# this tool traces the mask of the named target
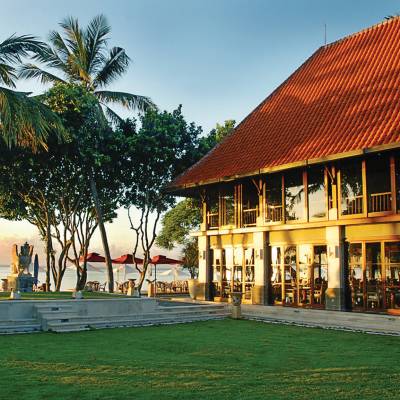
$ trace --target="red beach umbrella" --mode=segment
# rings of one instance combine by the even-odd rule
[[[104,263],[105,261],[105,257],[102,256],[97,253],[93,252],[92,253],[88,253],[86,259],[87,262],[96,263],[94,262]],[[80,262],[84,262],[85,261],[85,257],[83,256],[81,256],[79,260]]]
[[[180,260],[169,258],[164,255],[156,255],[151,258],[151,263],[154,265],[155,269],[155,280],[154,278],[155,286],[155,297],[157,294],[156,288],[157,276],[157,265],[173,265],[184,264],[184,262]]]
[[[143,264],[143,259],[136,257],[135,256],[134,260],[132,254],[124,254],[117,258],[112,260],[112,263],[117,264],[135,264],[135,263],[139,264]]]
[[[151,258],[151,263],[155,265],[169,265],[184,264],[184,262],[183,261],[170,258],[169,258],[164,255],[157,255]]]

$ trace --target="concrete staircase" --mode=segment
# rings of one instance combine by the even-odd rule
[[[39,321],[35,319],[21,319],[14,321],[0,321],[0,334],[7,334],[24,333],[28,333],[37,332],[41,330],[41,325]]]
[[[286,324],[311,327],[317,327],[327,329],[333,329],[367,333],[400,336],[400,317],[382,314],[363,313],[305,309],[276,306],[272,306],[242,305],[242,313],[244,318],[249,319],[274,323]]]
[[[56,332],[66,332],[81,331],[93,329],[124,327],[148,326],[152,325],[184,323],[197,321],[221,319],[226,317],[229,314],[224,305],[199,305],[159,306],[155,312],[149,312],[141,314],[96,316],[80,315],[75,311],[73,311],[71,306],[54,302],[54,304],[45,304],[36,306],[36,317],[40,324],[42,330]]]

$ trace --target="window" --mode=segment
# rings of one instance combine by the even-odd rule
[[[256,225],[258,213],[258,207],[259,199],[257,189],[254,183],[249,181],[242,184],[242,222],[243,226],[252,226]]]
[[[281,251],[281,247],[277,246],[271,246],[271,260],[272,272],[271,277],[272,295],[274,303],[278,304],[282,302],[282,268],[281,261],[282,263]]]
[[[303,181],[303,173],[300,169],[300,171],[293,171],[289,173],[285,174],[285,179],[284,183],[285,191],[285,206],[286,220],[301,220],[305,219],[305,197]]]
[[[214,229],[219,227],[219,198],[218,193],[212,192],[208,194],[207,209],[207,224],[209,229]]]
[[[340,175],[341,183],[340,187],[341,191],[341,214],[344,215],[363,214],[363,198],[362,175],[362,165],[360,160],[350,160],[350,161],[342,163],[340,167]]]
[[[390,158],[386,155],[369,156],[366,162],[367,168],[366,167],[368,198],[368,212],[385,212],[391,210],[391,199],[392,201],[391,191]]]
[[[326,218],[327,209],[326,196],[324,167],[316,167],[308,169],[308,198],[309,218],[311,219]]]
[[[352,243],[349,247],[349,282],[351,293],[352,300],[352,304],[353,308],[359,308],[364,306],[364,297],[363,293],[364,283],[364,277],[362,263],[362,247],[361,243]]]
[[[266,183],[266,220],[270,222],[277,222],[283,220],[282,205],[282,174],[273,174],[267,176]]]
[[[235,223],[235,198],[233,188],[229,188],[231,189],[227,189],[221,193],[221,201],[222,221],[222,225],[234,225]]]
[[[392,242],[390,243],[385,243],[385,264],[386,286],[386,304],[387,308],[398,309],[400,308],[400,242]]]
[[[297,263],[296,254],[297,256],[296,246],[287,246],[284,250],[284,286],[285,304],[293,305],[297,303]]]

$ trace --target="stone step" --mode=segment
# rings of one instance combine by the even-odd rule
[[[144,315],[149,318],[157,318],[167,316],[170,318],[183,316],[202,315],[206,316],[225,312],[221,309],[207,309],[203,310],[200,307],[193,312],[192,310],[180,310],[181,307],[177,307],[176,309],[171,311],[165,312],[165,308],[160,308],[155,312],[151,313],[141,314],[116,315],[112,315],[106,316],[107,320],[112,320],[119,321],[124,320],[141,319]],[[47,315],[46,314],[46,318],[42,318],[49,324],[52,322],[69,322],[86,321],[88,322],[103,319],[103,317],[97,316],[79,315],[75,313],[56,313]]]
[[[183,306],[159,306],[159,309],[161,309],[165,312],[174,312],[178,310],[196,312],[201,310],[203,311],[207,311],[224,310],[226,307],[223,305],[204,305],[206,306],[200,305],[185,305]]]
[[[37,332],[41,330],[41,326],[38,322],[30,324],[25,323],[21,325],[15,322],[10,322],[9,325],[3,324],[0,327],[0,334],[9,334],[24,333],[28,333]]]
[[[0,328],[3,326],[9,326],[13,324],[16,325],[20,326],[27,325],[32,325],[40,323],[35,319],[18,319],[16,320],[11,321],[7,320],[1,320],[0,323]]]
[[[139,319],[124,320],[116,321],[110,321],[102,319],[97,321],[76,322],[72,322],[61,324],[50,322],[48,328],[54,332],[68,332],[93,329],[98,329],[122,327],[150,326],[155,325],[170,324],[185,323],[208,320],[222,319],[226,318],[226,313],[221,314],[205,315],[200,315],[188,317],[170,318],[170,316],[162,318],[145,318],[148,316],[144,315]]]
[[[330,319],[322,320],[314,319],[316,320],[297,318],[297,319],[284,316],[277,317],[265,315],[258,313],[243,313],[243,315],[246,319],[250,319],[274,323],[291,324],[314,327],[319,327],[329,329],[335,329],[375,333],[400,335],[400,321],[395,321],[395,323],[383,323],[380,321],[364,321],[360,320],[356,321],[346,320],[341,320],[339,317]]]

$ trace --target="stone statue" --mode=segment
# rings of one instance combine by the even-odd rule
[[[32,259],[33,251],[33,246],[26,243],[20,247],[20,251],[18,254],[18,247],[15,243],[12,247],[11,258],[11,274],[7,278],[7,285],[9,291],[14,291],[31,292],[33,288],[33,283],[34,279],[29,271],[29,267],[31,263]]]
[[[11,274],[15,274],[19,276],[20,275],[25,274],[29,275],[29,267],[32,261],[33,247],[26,242],[20,249],[20,253],[18,255],[18,247],[15,243],[12,247],[11,262]]]

